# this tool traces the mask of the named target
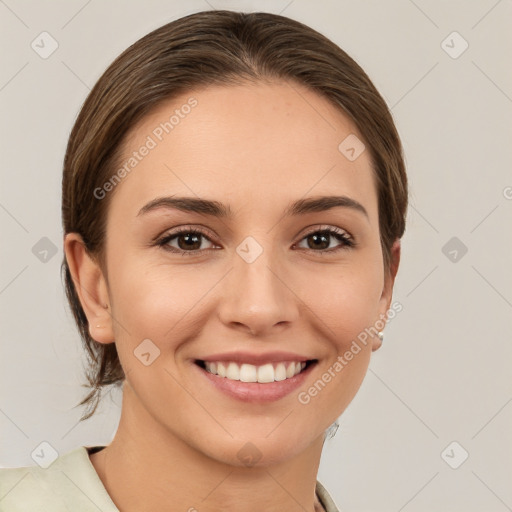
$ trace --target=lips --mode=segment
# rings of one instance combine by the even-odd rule
[[[293,391],[303,384],[307,376],[318,361],[296,354],[280,352],[261,354],[245,354],[239,353],[227,353],[207,356],[203,359],[196,359],[194,366],[217,389],[231,397],[246,402],[254,402],[261,403],[279,400]]]

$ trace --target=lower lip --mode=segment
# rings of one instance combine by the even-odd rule
[[[301,386],[316,363],[316,362],[310,364],[298,374],[293,377],[280,381],[275,381],[271,383],[250,383],[233,380],[210,373],[196,364],[192,365],[203,375],[218,389],[231,397],[244,402],[263,403],[276,401],[283,398]]]

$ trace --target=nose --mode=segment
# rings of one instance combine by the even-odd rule
[[[249,263],[236,253],[234,257],[234,265],[223,283],[222,299],[219,305],[219,317],[226,326],[258,336],[270,335],[277,330],[282,331],[287,325],[291,325],[299,316],[300,301],[293,291],[293,286],[284,269],[271,255],[270,250],[266,250],[254,261]]]

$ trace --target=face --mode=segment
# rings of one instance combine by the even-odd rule
[[[301,453],[322,437],[326,428],[343,412],[356,393],[367,370],[371,352],[380,346],[378,337],[369,335],[365,343],[353,341],[384,317],[390,305],[393,276],[385,276],[380,243],[377,194],[369,153],[366,149],[354,161],[337,147],[351,133],[363,139],[353,124],[323,98],[299,86],[282,82],[269,85],[214,86],[195,91],[163,104],[136,127],[125,143],[122,163],[129,171],[107,194],[111,194],[107,223],[106,260],[108,283],[104,282],[113,322],[97,330],[90,318],[91,334],[98,342],[115,342],[126,377],[124,407],[132,407],[147,432],[160,432],[222,462],[241,465],[247,455],[259,464],[285,460]],[[337,199],[313,203],[326,195]]]

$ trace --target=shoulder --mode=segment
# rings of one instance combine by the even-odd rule
[[[46,479],[41,475],[41,468],[38,469],[30,467],[21,467],[19,468],[4,468],[0,469],[0,512],[6,512],[31,511],[53,509],[57,511],[66,510],[55,506],[58,502],[55,496],[52,496],[51,488],[44,484]]]
[[[316,485],[316,493],[322,505],[326,512],[340,512],[337,506],[330,495],[324,486],[317,480]]]
[[[118,512],[109,497],[90,461],[86,447],[82,446],[58,456],[46,469],[37,465],[14,468],[0,468],[0,512],[33,512],[38,511],[67,512],[71,510],[78,512],[89,510],[95,505],[106,512]]]

